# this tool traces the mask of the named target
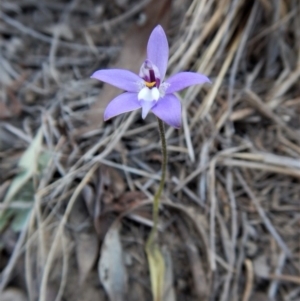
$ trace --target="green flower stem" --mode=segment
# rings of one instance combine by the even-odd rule
[[[158,221],[159,213],[160,198],[164,187],[166,175],[167,159],[167,147],[166,142],[164,125],[163,121],[158,118],[157,117],[160,137],[161,141],[162,157],[162,169],[161,178],[158,190],[156,191],[153,202],[153,227],[147,242],[147,245],[150,246],[155,241],[157,234]]]

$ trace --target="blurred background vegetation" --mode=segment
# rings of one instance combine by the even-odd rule
[[[145,56],[146,44],[150,33],[157,24],[161,24],[167,33],[170,45],[169,75],[184,70],[198,71],[210,77],[213,85],[186,89],[181,95],[183,107],[183,129],[167,129],[169,160],[167,182],[162,198],[160,236],[166,263],[164,300],[300,301],[300,83],[300,4],[298,0],[140,0],[41,0],[1,0],[0,5],[0,301],[153,300],[144,245],[152,225],[151,202],[159,181],[161,156],[156,121],[153,115],[143,121],[137,112],[118,117],[104,124],[102,118],[103,110],[112,97],[120,92],[89,78],[94,70],[116,66],[137,72]]]

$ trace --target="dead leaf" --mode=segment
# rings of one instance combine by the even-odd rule
[[[83,199],[85,202],[85,204],[90,216],[93,217],[94,217],[95,202],[96,200],[95,193],[91,185],[87,184],[83,189],[81,194]]]
[[[10,182],[9,181],[5,181],[7,182],[1,183],[0,188],[0,198],[1,200],[4,196],[9,186]]]
[[[4,85],[4,89],[3,93],[6,93],[7,100],[0,99],[0,120],[19,116],[22,110],[22,106],[20,101],[18,97],[17,96],[20,88],[24,82],[26,78],[26,74],[22,74],[15,80],[3,80],[2,77],[5,76],[5,70],[2,70],[1,65],[1,61],[0,64],[0,69],[1,71],[0,76],[0,80]],[[12,54],[14,50],[12,50],[8,53]]]
[[[270,299],[268,297],[267,294],[260,292],[254,292],[250,298],[249,301],[265,301]]]
[[[179,224],[178,222],[178,227],[180,231],[182,238],[185,244],[187,249],[187,253],[189,260],[189,262],[192,273],[194,284],[195,289],[195,293],[200,300],[206,300],[209,295],[209,286],[205,274],[202,261],[200,257],[198,249],[195,244],[194,241],[190,235],[190,229],[178,218]]]
[[[107,232],[113,223],[114,223],[116,216],[113,212],[106,212],[101,214],[94,219],[94,226],[98,236],[99,240],[102,241],[107,233]]]
[[[128,210],[132,207],[136,206],[139,203],[146,198],[145,194],[143,192],[137,191],[129,191],[122,194],[122,195],[116,202],[113,206],[113,209],[119,212],[127,211]],[[136,213],[140,211],[138,210],[137,210]]]
[[[82,192],[82,196],[85,203],[90,216],[92,217],[94,223],[94,227],[98,235],[99,240],[102,240],[115,219],[115,215],[113,213],[113,219],[111,214],[114,211],[118,211],[115,206],[119,201],[119,197],[123,195],[126,189],[126,185],[124,180],[120,173],[116,170],[112,168],[104,166],[101,166],[98,170],[93,179],[94,190],[91,185],[86,185]]]
[[[0,292],[0,300],[3,301],[26,301],[28,300],[25,293],[21,290],[17,288],[11,287],[6,289],[2,292]]]
[[[53,36],[54,36],[57,34],[64,39],[69,41],[73,41],[74,39],[74,34],[70,26],[66,24],[62,23],[58,24],[56,24],[49,27],[45,27],[43,30],[43,32],[44,32]]]
[[[97,234],[93,231],[89,231],[88,233],[87,231],[83,233],[79,233],[76,237],[76,248],[75,246],[76,252],[76,257],[78,265],[80,276],[79,274],[80,279],[80,283],[83,283],[92,269],[95,263],[99,253],[99,242]]]
[[[105,173],[105,186],[107,186],[107,191],[109,191],[112,195],[114,200],[118,198],[123,194],[126,189],[126,185],[123,178],[117,170],[113,168],[107,167],[103,167],[102,171],[103,171],[102,175],[104,176]]]
[[[93,181],[94,189],[91,184],[85,186],[82,192],[82,197],[85,203],[87,209],[90,216],[93,220],[96,231],[98,235],[99,240],[102,240],[113,222],[115,217],[113,213],[113,218],[111,218],[111,213],[114,211],[123,211],[118,209],[119,198],[123,196],[126,189],[126,185],[124,180],[119,171],[116,170],[110,167],[101,166],[93,177]]]
[[[165,270],[164,285],[163,300],[166,301],[176,301],[176,296],[174,286],[174,285],[173,264],[171,255],[167,247],[163,247],[163,249],[162,249],[165,265]]]
[[[10,103],[8,104],[3,103],[5,102],[0,101],[0,120],[18,116],[21,112],[22,107],[21,106],[20,102],[14,97],[12,97]]]
[[[261,256],[256,257],[253,262],[254,271],[255,275],[260,277],[263,278],[268,278],[270,271],[270,267],[267,262],[267,258],[265,255],[261,255]]]
[[[101,198],[102,203],[106,204],[106,205],[110,204],[115,200],[119,198],[124,192],[126,190],[126,186],[125,182],[123,178],[117,170],[113,168],[105,166],[101,166],[99,172],[98,177],[95,181],[96,188],[97,192],[97,199],[99,202]],[[97,218],[101,214],[101,210],[96,207],[100,204],[94,204],[94,217]]]
[[[84,283],[92,269],[98,257],[99,253],[99,246],[100,244],[98,236],[94,229],[92,224],[92,220],[89,214],[84,201],[82,198],[79,198],[74,205],[70,215],[70,222],[75,230],[74,234],[75,242],[76,259],[77,261],[79,272],[79,280],[80,284]]]
[[[109,230],[106,235],[102,246],[101,255],[98,266],[98,271],[101,282],[103,285],[107,294],[108,294],[110,301],[125,301],[127,292],[127,273],[124,262],[123,255],[123,249],[121,244],[119,232],[120,228],[120,223],[116,221]]]

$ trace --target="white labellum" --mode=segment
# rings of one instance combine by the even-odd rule
[[[160,98],[160,94],[159,90],[155,87],[151,89],[150,89],[147,87],[143,87],[138,94],[138,100],[151,101],[156,101]]]

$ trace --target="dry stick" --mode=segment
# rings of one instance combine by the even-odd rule
[[[272,223],[261,206],[260,205],[259,201],[254,194],[242,176],[239,171],[235,170],[235,175],[245,191],[253,203],[258,213],[265,225],[268,230],[283,251],[286,255],[286,256],[290,258],[292,253],[291,252],[288,247],[283,240],[274,227]]]
[[[25,252],[25,278],[28,295],[29,300],[32,301],[34,300],[33,285],[32,269],[31,254],[31,242],[30,242],[27,240]],[[29,221],[28,228],[28,237],[32,237],[31,236],[34,231],[35,216],[36,215],[32,214]]]
[[[128,130],[123,136],[124,138],[127,137],[136,136],[138,134],[142,133],[142,134],[146,132],[151,129],[157,128],[157,126],[156,122],[151,122],[153,123],[146,124],[142,126],[137,127],[133,129]]]
[[[47,293],[47,284],[55,254],[60,239],[63,231],[68,219],[70,213],[77,199],[79,194],[91,178],[98,167],[98,164],[95,164],[88,172],[77,187],[68,203],[67,207],[55,235],[54,240],[50,249],[48,257],[45,266],[44,271],[41,282],[40,292],[40,296],[39,301],[46,301]]]
[[[300,277],[298,276],[288,275],[278,274],[280,275],[275,274],[271,274],[267,277],[270,279],[272,279],[282,281],[290,282],[295,284],[300,285]]]
[[[73,178],[81,171],[85,171],[93,166],[94,162],[100,161],[110,153],[119,141],[125,132],[133,121],[136,115],[137,111],[133,111],[127,119],[125,123],[120,126],[120,128],[117,128],[113,135],[104,139],[102,139],[99,143],[95,145],[83,155],[69,171],[64,177],[50,184],[46,187],[38,191],[39,196],[41,197],[46,194],[50,191],[60,186],[63,187],[65,186],[65,181]],[[105,149],[98,155],[94,157],[93,156],[97,151],[100,147],[106,145],[107,145]],[[83,162],[92,158],[93,157],[93,160],[89,162],[82,166],[80,166]],[[108,144],[109,140],[111,142]]]
[[[187,187],[185,185],[182,189],[183,192],[192,200],[198,205],[203,208],[205,209],[206,207],[204,203],[199,196],[198,196],[192,191]],[[180,181],[177,177],[173,176],[172,178],[172,182],[173,182],[177,185],[181,184],[180,183]]]
[[[278,288],[279,280],[277,279],[273,279],[268,291],[268,296],[269,300],[274,300]],[[280,276],[283,268],[285,264],[286,260],[286,254],[283,252],[282,252],[279,257],[275,273],[276,276]]]
[[[298,15],[299,17],[300,7],[299,2],[295,1],[293,1],[292,4],[292,10],[295,11],[294,26],[294,31],[296,39],[296,45],[295,49],[298,49],[297,56],[297,63],[299,66],[300,62],[300,30],[299,32],[300,25],[300,21]]]
[[[56,68],[56,55],[58,48],[60,40],[60,32],[59,28],[61,27],[57,27],[53,34],[53,36],[49,53],[49,73],[51,74],[53,79],[59,87],[60,83],[59,74]]]
[[[265,164],[270,164],[278,166],[296,169],[300,169],[300,160],[285,156],[275,155],[271,153],[264,153],[260,152],[258,153],[236,153],[231,155],[232,158],[244,159],[253,161],[262,162],[267,163]]]
[[[217,9],[212,16],[208,16],[206,15],[207,22],[205,22],[205,16],[203,16],[203,22],[205,25],[198,38],[196,35],[192,41],[191,40],[192,44],[186,49],[185,48],[186,52],[181,57],[179,62],[178,62],[174,68],[173,72],[175,73],[187,67],[191,61],[195,56],[195,55],[201,46],[201,44],[208,36],[211,32],[215,30],[218,25],[220,21],[220,19],[224,13],[223,9]],[[170,57],[169,63],[172,64],[178,59],[176,55],[176,53],[174,53],[174,55]],[[210,3],[206,5],[212,5],[214,1],[209,1],[211,2]],[[207,11],[207,15],[209,11],[209,9],[208,8]]]
[[[7,130],[18,137],[19,138],[25,141],[29,144],[31,144],[33,139],[28,135],[27,135],[20,129],[16,127],[11,124],[3,122],[1,125]]]
[[[300,171],[299,169],[285,168],[273,165],[266,164],[249,161],[230,159],[224,158],[219,161],[221,165],[238,167],[242,167],[260,170],[271,172],[278,173],[295,177],[300,178]]]
[[[132,178],[129,172],[125,170],[124,172],[126,181],[130,191],[134,191],[135,190]],[[122,150],[121,153],[121,157],[122,163],[125,167],[128,163],[127,154],[126,150]]]
[[[35,0],[30,0],[22,1],[23,0],[14,2],[17,6],[18,4],[18,8],[25,8],[34,6],[35,7],[39,9],[42,7],[44,8],[44,7],[50,10],[57,11],[61,12],[64,8],[65,9],[66,4],[61,2],[53,2],[45,1],[43,0],[38,2]],[[76,12],[89,14],[90,12],[91,14],[91,8],[90,10],[89,6],[83,4],[82,6],[77,7],[74,9]]]
[[[0,11],[0,19],[4,20],[7,23],[17,29],[21,32],[32,37],[42,41],[46,43],[51,44],[53,39],[49,37],[34,30],[13,19],[4,13]],[[60,41],[60,46],[65,47],[70,49],[74,49],[80,51],[90,51],[92,47],[75,43],[71,43],[63,41]],[[119,47],[99,47],[98,45],[97,49],[99,52],[103,52],[107,54],[114,55],[115,52],[119,50]]]
[[[41,260],[39,256],[39,263],[41,267],[44,267],[46,263],[46,253],[45,230],[47,222],[47,218],[43,223],[42,219],[41,208],[41,197],[36,194],[35,197],[35,209],[37,217],[37,227],[39,243],[38,246],[41,251]],[[64,236],[62,236],[62,244],[63,254],[62,261],[63,259],[62,272],[62,277],[59,289],[56,300],[60,301],[64,290],[67,278],[68,265],[69,261],[67,257],[66,247],[65,240]],[[62,147],[62,142],[64,142],[64,139],[60,139],[55,147],[54,152],[57,153],[58,149]],[[44,181],[40,181],[40,184],[38,188],[38,191],[43,188],[44,188],[46,184],[49,180],[49,178]],[[50,136],[44,125],[44,137],[50,137]],[[53,143],[50,138],[47,141],[51,149],[53,148]],[[48,214],[48,219],[52,217],[53,209],[49,215]],[[55,157],[53,159],[55,163],[58,163]],[[52,130],[56,129],[52,126]],[[42,275],[44,271],[42,268]]]
[[[226,24],[223,23],[215,37],[208,47],[203,55],[202,55],[200,64],[198,68],[197,67],[197,72],[205,72],[209,74],[217,62],[218,57],[213,55],[217,50],[220,43],[227,27]],[[193,86],[195,87],[190,87],[187,91],[185,96],[186,100],[186,106],[188,107],[194,99],[199,92],[201,87],[197,86]],[[211,18],[215,21],[212,23],[208,22],[213,26],[211,28],[205,25],[204,30],[205,34],[201,35],[203,36],[207,35],[218,25],[220,17],[224,12],[221,4],[217,12],[220,12],[220,16],[216,15],[216,18]],[[194,127],[197,120],[200,115],[204,116],[203,111],[206,105],[205,102],[195,114],[191,124],[191,129]],[[224,76],[230,64],[233,54],[233,52],[230,60],[227,56],[226,65],[228,62],[228,66],[225,68],[223,64],[223,66],[226,70],[225,69]],[[196,47],[193,52],[189,58],[190,61],[193,55],[198,51],[198,47]],[[213,103],[213,101],[218,89],[216,89],[215,94],[210,101],[210,107]],[[167,133],[167,137],[172,133],[173,129],[170,128]],[[214,90],[216,85],[221,84],[222,78],[214,86],[213,88]],[[187,54],[182,57],[185,58],[189,56]],[[205,99],[210,99],[209,94]],[[190,50],[194,47],[192,47],[188,50]],[[218,77],[219,78],[221,71]],[[209,92],[212,94],[212,91]]]
[[[297,132],[292,130],[286,125],[284,121],[282,121],[279,117],[275,115],[269,107],[262,101],[260,97],[253,92],[253,91],[246,89],[246,95],[249,97],[248,100],[252,105],[254,105],[257,110],[263,115],[269,118],[275,122],[280,128],[286,132],[290,139],[294,139],[300,142],[300,136]]]
[[[232,259],[232,253],[236,251],[235,250],[232,245],[231,243],[229,231],[226,222],[224,221],[224,217],[220,212],[218,206],[216,209],[216,219],[219,225],[218,229],[221,229],[218,231],[220,242],[220,243],[224,252],[224,261],[228,262],[231,268],[230,271],[228,269],[228,272],[226,276],[227,277],[229,273],[232,274],[234,271],[234,263],[233,265],[231,261]],[[225,194],[224,188],[220,185],[218,185],[219,195],[224,194]],[[223,293],[221,294],[224,294],[224,288],[226,280],[226,277],[225,280],[223,288]],[[227,297],[227,294],[225,294],[225,297]],[[222,295],[221,298],[223,298]]]
[[[196,93],[195,93],[191,96],[189,92],[190,89],[194,89],[193,87],[189,89],[185,97],[186,108],[188,108],[191,102],[195,97],[195,95],[199,93],[199,88],[200,87],[196,88]],[[183,69],[187,64],[183,64],[185,65],[181,67],[180,63],[177,63],[172,70],[172,73],[176,73]],[[174,130],[171,126],[167,131],[166,136],[167,138],[170,137]],[[199,2],[196,0],[194,0],[190,7],[190,10],[194,9]],[[176,59],[176,52],[174,55],[170,57],[169,64],[170,66]],[[202,10],[201,6],[199,6],[199,10],[196,11],[201,15],[202,11]],[[213,5],[213,0],[211,0],[208,5],[209,7]],[[198,47],[197,46],[195,50],[192,54],[198,51]],[[207,12],[208,15],[209,13],[209,8],[208,10],[206,6]],[[216,18],[215,21],[217,22],[220,20]],[[183,55],[182,58],[184,58],[188,55]],[[204,26],[205,30],[207,30],[207,26]],[[209,31],[207,31],[207,36],[209,33]],[[183,44],[186,42],[184,41],[181,43]],[[189,14],[189,11],[186,13]],[[214,25],[217,26],[217,23]],[[197,19],[199,18],[195,18],[193,19]],[[194,23],[195,25],[198,23]]]
[[[238,31],[238,27],[240,24],[239,18],[234,18],[231,27],[227,33],[229,20],[225,16],[224,22],[220,26],[212,41],[201,58],[198,65],[199,65],[198,72],[204,71],[208,74],[217,66],[219,61],[223,62],[224,58],[224,53],[225,49],[224,48],[226,44],[225,41],[226,41],[229,48],[229,52],[231,51],[229,46],[233,45],[232,40],[235,36],[235,32]],[[223,5],[221,3],[219,9],[224,13]],[[223,51],[220,50],[223,46]],[[236,10],[238,6],[235,6]],[[237,13],[237,11],[234,12]]]
[[[246,88],[250,89],[252,87],[253,83],[260,73],[264,63],[264,59],[262,57],[260,60],[249,74],[247,74],[246,81]],[[248,46],[249,48],[249,43]]]
[[[206,200],[207,186],[207,174],[205,173],[201,173],[203,174],[200,174],[198,182],[198,194],[200,199],[199,201],[204,204],[205,198]],[[212,142],[209,140],[210,141],[205,141],[203,145],[201,150],[199,162],[198,169],[203,167],[206,165],[208,165],[209,157],[209,150],[211,146]]]
[[[255,36],[249,41],[249,46],[253,46],[254,44],[254,43],[258,42],[258,40],[270,34],[270,33],[286,23],[293,17],[297,14],[297,10],[295,9],[290,12],[275,23],[274,23],[270,26],[262,30]]]
[[[271,68],[274,64],[277,57],[278,51],[279,53],[278,46],[278,38],[279,40],[278,32],[272,32],[270,37],[268,41],[267,49],[267,53],[266,57],[267,61],[265,73],[265,76],[268,77],[272,76]],[[273,6],[275,6],[273,9],[273,16],[272,25],[276,24],[279,20],[280,14],[280,0],[273,0]]]
[[[26,201],[14,201],[14,202],[7,205],[2,203],[0,203],[0,212],[9,209],[18,209],[16,210],[24,209],[28,209],[32,208],[32,204]],[[7,188],[8,185],[4,187]],[[10,184],[8,181],[7,184]],[[0,198],[2,197],[1,195]]]
[[[134,168],[121,164],[115,163],[111,161],[104,159],[100,159],[102,158],[95,160],[92,161],[103,163],[102,164],[112,167],[117,168],[124,171],[125,172],[127,172],[141,176],[143,176],[152,179],[160,180],[161,178],[160,176],[152,173],[145,172],[145,171]]]
[[[132,123],[137,113],[137,111],[133,111],[129,116],[124,123],[125,124],[121,124],[117,130],[115,130],[115,134],[114,134],[110,143],[105,149],[104,151],[95,157],[93,158],[96,159],[100,159],[106,157],[114,148],[128,128]],[[99,149],[100,145],[105,145],[106,143],[104,144],[100,142],[97,146],[98,147],[92,147],[92,149],[87,152],[83,157],[84,159],[88,159],[93,156],[95,152]]]
[[[249,18],[245,27],[245,29],[242,33],[242,37],[235,56],[230,74],[229,82],[228,103],[228,117],[232,116],[233,104],[233,92],[237,70],[251,30],[257,13],[258,3],[257,0],[253,6]],[[232,251],[229,260],[230,265],[234,267],[236,258],[235,251],[236,247],[237,233],[237,215],[236,202],[235,197],[233,191],[233,177],[231,167],[227,168],[226,185],[228,195],[230,203],[231,213],[231,239]],[[228,272],[226,276],[225,282],[223,287],[223,291],[221,297],[221,301],[224,301],[228,299],[229,290],[231,281],[232,281],[233,273]],[[228,137],[228,144],[231,145],[232,141],[233,127],[232,122],[228,119],[226,127],[226,133]]]
[[[66,237],[63,235],[61,236],[62,244],[63,257],[62,255],[63,264],[62,267],[61,280],[59,288],[55,301],[61,301],[67,282],[67,278],[69,262],[69,253],[70,253],[67,248],[67,244]]]
[[[63,147],[65,145],[66,141],[65,137],[61,136],[57,142],[55,148],[51,142],[50,146],[46,137],[51,135],[48,134],[47,131],[44,131],[44,136],[47,143],[46,149],[52,149],[48,153],[52,155],[52,157],[49,163],[48,162],[47,172],[40,181],[40,183],[37,191],[39,191],[47,186],[53,177],[54,173],[55,173],[56,169],[60,171],[63,176],[65,176],[66,172],[61,169],[64,169],[60,167],[60,161],[62,157]],[[40,201],[40,199],[38,195],[35,196],[39,199],[37,200]]]
[[[205,230],[207,230],[203,223],[199,220],[198,216],[195,214],[195,210],[190,208],[187,208],[187,206],[173,203],[174,202],[167,201],[169,202],[163,201],[162,204],[177,210],[178,211],[185,214],[185,216],[189,218],[192,221],[196,228],[197,234],[201,237],[203,245],[205,246],[206,254],[206,259],[210,257],[209,244],[207,234],[208,236],[208,231]],[[225,262],[224,267],[225,268],[231,269],[229,268]]]
[[[223,23],[220,24],[220,20],[222,15],[224,16],[224,6],[226,7],[228,4],[228,0],[222,0],[224,1],[219,1],[219,5],[216,10],[220,12],[221,14],[218,20],[216,20],[217,24],[210,23],[210,25],[214,25],[214,28],[210,27],[206,30],[210,29],[210,32],[206,31],[207,34],[211,34],[216,28],[217,31],[209,45],[205,50],[200,59],[198,59],[196,63],[198,67],[197,72],[205,71],[208,75],[220,57],[216,54],[221,44],[223,39],[226,34],[226,30],[228,29],[229,19],[225,18]],[[207,19],[210,19],[211,15],[207,15]],[[194,54],[195,55],[197,54],[198,48]],[[207,27],[205,23],[204,28]],[[207,13],[210,14],[210,12]],[[191,59],[193,58],[188,58]]]
[[[62,187],[65,187],[65,183],[69,180],[70,183],[76,176],[78,174],[81,172],[86,172],[93,164],[93,162],[88,162],[88,163],[76,169],[70,170],[68,172],[64,177],[59,179],[38,191],[37,192],[38,196],[42,198],[44,196],[48,194],[52,191],[57,190],[61,190]],[[52,199],[53,198],[57,196],[54,194],[51,195]]]
[[[183,54],[184,54],[188,47],[194,35],[195,30],[197,26],[201,25],[201,15],[203,12],[204,6],[205,8],[206,1],[196,1],[196,6],[199,5],[195,8],[196,12],[197,13],[194,13],[195,17],[193,18],[191,26],[188,30],[187,34],[185,36],[184,34],[184,39],[177,48],[175,52],[170,58],[169,62],[169,66],[173,64],[177,59],[184,56]],[[175,73],[179,71],[178,68],[180,68],[180,64],[176,64],[173,71]]]
[[[186,107],[183,107],[182,113],[183,127],[185,139],[187,146],[189,154],[190,159],[193,164],[195,161],[195,153],[191,139],[191,136],[189,127],[188,122],[187,111]]]
[[[197,176],[203,172],[209,167],[209,163],[205,163],[207,164],[201,166],[194,171],[184,179],[180,181],[179,185],[175,188],[173,192],[175,193],[182,189],[191,181]],[[219,152],[215,157],[219,160],[220,157],[233,153],[244,150],[244,149],[248,149],[250,145],[241,145],[241,146],[229,148]],[[207,141],[207,144],[210,144],[210,141]]]
[[[45,263],[47,251],[45,240],[44,226],[42,222],[41,197],[37,194],[35,192],[34,198],[34,202],[32,218],[33,221],[36,217],[39,244],[38,242],[38,250],[36,254],[41,255],[37,257],[37,263],[38,267],[41,267],[41,271],[43,271],[43,268]],[[48,145],[49,145],[50,141],[49,136],[46,126],[45,122],[45,118],[42,119],[42,124],[41,126],[43,134]],[[44,188],[46,184],[45,178],[43,177],[39,183],[38,187],[37,187],[36,191],[39,191],[39,189]],[[47,178],[50,179],[49,175],[51,175],[52,174],[50,170],[47,170]],[[30,256],[30,252],[28,250],[26,254],[26,255]],[[56,152],[58,148],[56,147],[55,152]],[[61,144],[58,142],[57,146]],[[52,146],[51,144],[51,148],[52,150]],[[53,160],[55,160],[54,157]],[[30,237],[30,235],[27,236]],[[28,260],[29,262],[29,257]],[[30,278],[29,281],[30,283]]]
[[[278,137],[280,142],[291,149],[296,153],[297,153],[298,156],[300,156],[300,146],[297,145],[293,143],[289,140],[284,137],[281,132],[279,132]]]
[[[148,3],[152,0],[145,0],[141,2],[137,2],[131,9],[126,10],[124,14],[119,15],[116,17],[109,20],[105,21],[104,22],[91,25],[88,28],[88,30],[96,30],[98,31],[103,28],[110,29],[110,27],[118,25],[118,24],[123,22],[130,18],[139,12],[146,6],[148,5]]]
[[[274,98],[275,100],[281,96],[291,88],[291,86],[295,84],[299,80],[300,74],[300,65],[298,65],[297,68],[293,72],[289,72],[289,75],[285,80],[280,86],[276,85],[275,86],[273,91],[271,91],[269,96],[267,96],[267,100],[268,98],[271,106]]]
[[[201,166],[186,177],[184,180],[180,181],[179,186],[178,184],[174,190],[174,193],[176,193],[182,189],[191,181],[196,177],[207,169],[208,169],[209,165],[208,163],[202,166]]]
[[[248,238],[248,231],[247,216],[245,212],[242,212],[241,216],[242,224],[242,237],[239,244],[237,260],[236,267],[236,273],[234,279],[234,281],[232,291],[232,301],[240,301],[240,299],[238,295],[239,286],[239,282],[241,275],[241,271],[242,267],[245,257],[245,246],[247,242]]]
[[[225,25],[225,33],[222,37],[222,39],[217,51],[216,56],[219,57],[223,54],[225,50],[226,42],[229,44],[229,36],[233,36],[233,32],[231,31],[230,33],[230,24],[231,26],[231,30],[235,27],[234,24],[238,19],[238,7],[242,5],[242,1],[238,0],[231,0],[224,4],[221,2],[220,6],[223,10],[224,16],[226,16],[223,24]]]
[[[241,37],[241,34],[234,42],[231,47],[229,51],[229,53],[225,60],[219,73],[217,79],[212,88],[207,96],[204,100],[203,104],[200,108],[196,113],[192,120],[191,124],[191,128],[193,128],[198,121],[200,117],[202,117],[206,115],[209,111],[218,92],[221,86],[224,77],[231,63]]]
[[[215,228],[215,222],[216,210],[217,202],[215,190],[216,190],[216,186],[215,184],[216,180],[215,171],[217,159],[215,158],[210,162],[209,176],[210,190],[209,188],[210,200],[211,203],[210,208],[210,227],[209,231],[210,235],[210,262],[211,270],[214,272],[216,269],[216,252],[215,235],[216,237]]]
[[[228,168],[228,171],[226,179],[226,188],[230,204],[231,212],[231,237],[232,253],[230,257],[230,264],[233,268],[235,266],[236,256],[235,251],[236,253],[236,246],[238,229],[237,222],[237,209],[235,196],[233,190],[233,179],[232,170]],[[224,299],[222,300],[226,300],[228,294],[230,282],[231,282],[233,275],[233,274],[228,272],[225,280]],[[227,284],[227,291],[226,288],[226,282]]]
[[[55,30],[54,31],[50,49],[49,54],[49,66],[50,72],[57,85],[60,85],[59,75],[56,68],[56,55],[58,48],[60,40],[61,30],[61,26],[57,26]],[[69,15],[73,9],[77,6],[78,2],[78,0],[72,0],[66,7],[63,11],[63,12],[58,23],[59,24],[63,25],[68,23]]]
[[[253,265],[251,261],[252,260],[247,259],[245,260],[246,274],[246,285],[242,300],[243,301],[248,301],[250,298],[253,286],[254,276]]]
[[[209,288],[203,266],[202,261],[199,257],[199,253],[195,244],[195,242],[190,235],[187,227],[184,222],[180,218],[179,220],[178,228],[187,251],[189,263],[191,267],[194,285],[195,293],[199,300],[206,300],[209,294]]]
[[[38,237],[37,254],[40,255],[37,259],[37,263],[38,267],[37,271],[43,273],[43,268],[46,260],[47,252],[46,242],[45,227],[43,222],[42,221],[42,212],[41,199],[36,193],[34,197],[34,201],[33,216],[36,217],[36,218]],[[42,187],[42,182],[40,182],[40,187]],[[28,257],[30,252],[28,250]],[[30,237],[29,234],[28,237]],[[29,262],[29,257],[28,260]]]
[[[0,284],[0,295],[8,283],[10,279],[12,271],[15,266],[16,262],[21,254],[21,249],[24,243],[26,238],[28,225],[30,218],[28,218],[27,222],[26,222],[22,231],[14,248],[12,255],[11,255],[8,263],[2,272],[2,280]]]

